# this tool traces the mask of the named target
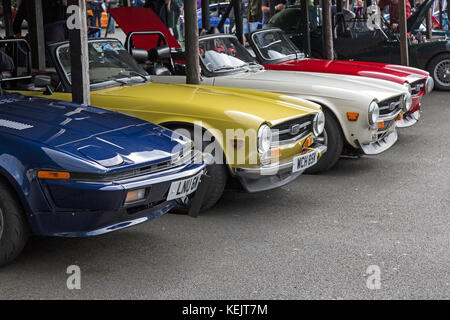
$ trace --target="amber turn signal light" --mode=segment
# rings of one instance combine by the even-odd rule
[[[281,149],[277,148],[279,149],[275,149],[271,150],[271,158],[277,158],[281,157]]]
[[[357,121],[358,117],[359,117],[359,113],[355,112],[347,112],[347,117],[349,121]]]
[[[50,171],[38,171],[37,177],[41,179],[50,179],[65,180],[70,179],[70,173],[68,172]]]
[[[384,121],[381,121],[377,123],[377,127],[380,129],[384,127]]]
[[[403,115],[401,114],[399,114],[396,119],[398,121],[402,120],[403,119]]]
[[[313,139],[310,135],[305,141],[303,145],[305,148],[308,147],[310,147],[313,143]]]

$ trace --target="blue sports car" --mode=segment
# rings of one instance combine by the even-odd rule
[[[147,221],[166,213],[178,203],[182,203],[197,189],[205,167],[199,154],[194,152],[191,141],[173,132],[153,124],[125,115],[97,108],[50,100],[26,97],[19,94],[0,95],[0,265],[10,262],[21,252],[30,234],[49,236],[82,237],[102,234]]]

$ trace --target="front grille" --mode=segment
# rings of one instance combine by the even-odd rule
[[[402,109],[402,104],[403,96],[397,96],[395,97],[381,101],[382,102],[378,103],[380,110],[380,118],[387,117],[395,114]]]
[[[303,117],[290,120],[282,123],[271,128],[272,130],[274,140],[273,144],[286,144],[294,142],[299,140],[303,138],[309,134],[313,129],[313,125],[314,115],[308,115]]]
[[[414,82],[411,84],[411,90],[412,88],[411,95],[414,96],[419,94],[424,90],[425,82],[423,80],[419,80]]]

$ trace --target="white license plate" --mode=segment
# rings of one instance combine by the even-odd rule
[[[318,151],[313,151],[308,153],[294,158],[293,163],[293,172],[296,172],[310,167],[316,164],[318,160]]]
[[[173,182],[171,184],[167,198],[168,201],[176,199],[181,198],[188,195],[196,190],[200,182],[202,173],[197,174],[197,175],[187,179]]]

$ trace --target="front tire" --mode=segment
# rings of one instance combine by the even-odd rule
[[[217,203],[221,197],[224,191],[227,181],[228,175],[225,162],[224,160],[222,164],[213,163],[213,164],[207,165],[207,175],[211,177],[207,193],[205,194],[200,210],[202,212],[206,211],[213,207]],[[179,133],[184,134],[181,132],[187,130],[190,134],[190,138],[194,138],[194,133],[193,129],[180,127],[171,129],[175,131],[180,130]],[[188,214],[188,207],[179,205],[175,207],[174,212]],[[203,149],[206,147],[208,142],[203,142]],[[223,151],[215,150],[223,155]],[[213,159],[215,159],[215,154],[213,154]]]
[[[428,70],[434,81],[435,87],[436,89],[446,91],[450,91],[450,53],[445,53],[439,55],[435,57],[430,61]]]
[[[317,174],[328,170],[334,166],[339,159],[342,153],[344,144],[344,138],[340,126],[338,122],[332,113],[329,110],[325,109],[323,111],[325,115],[325,126],[324,133],[318,138],[318,142],[319,142],[327,146],[327,151],[322,156],[316,165],[304,171],[309,174]]]
[[[29,232],[23,209],[17,198],[10,188],[10,187],[0,181],[0,267],[10,262],[16,258],[24,248],[29,236]]]

